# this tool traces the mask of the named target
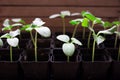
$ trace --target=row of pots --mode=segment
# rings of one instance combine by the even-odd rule
[[[120,62],[115,60],[116,55],[117,56],[116,52],[117,54],[118,49],[96,49],[95,57],[95,61],[93,62],[91,62],[91,50],[89,49],[77,49],[75,53],[71,58],[70,56],[70,62],[66,62],[67,58],[63,53],[61,48],[58,48],[54,49],[38,49],[38,62],[35,62],[34,59],[34,48],[32,51],[31,49],[27,50],[22,50],[14,49],[13,52],[13,62],[9,62],[9,49],[1,49],[0,52],[1,61],[0,62],[0,80],[8,80],[6,79],[13,80],[62,80],[60,79],[67,80],[107,80],[119,80],[120,78],[119,73],[120,75]],[[107,52],[108,50],[108,54]]]

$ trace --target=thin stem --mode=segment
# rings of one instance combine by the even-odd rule
[[[63,28],[63,34],[67,33],[66,32],[65,24],[65,20],[66,19],[62,18]]]
[[[35,43],[34,45],[35,41],[33,37],[32,32],[33,31],[30,31],[31,39],[33,43],[33,44],[35,47]]]
[[[90,48],[90,40],[92,32],[91,30],[89,33],[88,40],[87,47]],[[92,26],[92,30],[94,26],[94,25],[93,23]]]
[[[117,33],[115,37],[114,48],[116,48],[117,44],[118,36]],[[117,27],[117,31],[119,31],[119,27]]]
[[[95,50],[95,39],[93,43],[92,54],[92,62],[94,62]]]
[[[77,24],[74,29],[72,36],[72,38],[74,38],[76,33],[77,28],[79,24]]]
[[[116,33],[115,38],[114,47],[115,49],[117,45],[117,41],[118,37]]]
[[[119,62],[120,58],[120,45],[119,43],[118,55],[117,61],[118,60]]]
[[[35,44],[34,42],[35,46],[34,44],[35,54],[35,62],[37,62],[37,31],[35,34]]]
[[[67,56],[67,62],[69,62],[69,56]]]
[[[12,54],[12,46],[10,46],[10,61],[12,62],[13,61]]]
[[[82,39],[85,39],[85,30],[87,29],[83,28],[83,32]]]

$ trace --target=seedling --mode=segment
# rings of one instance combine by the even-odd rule
[[[118,37],[120,40],[120,30],[119,32],[120,26],[120,21],[114,21],[113,24],[117,26],[116,31],[114,32],[116,35],[115,39],[114,48],[116,48],[117,44]],[[118,56],[117,60],[119,61],[120,57],[120,43],[118,43]]]
[[[116,32],[114,33],[116,33],[114,45],[114,47],[115,49],[117,45],[117,41],[119,36],[120,35],[116,34],[120,32],[119,28],[120,30],[120,21],[115,21],[114,20],[113,25],[116,25],[117,27]]]
[[[66,32],[65,17],[67,16],[71,16],[80,15],[80,13],[72,13],[71,15],[70,11],[61,11],[60,14],[54,14],[49,17],[51,19],[58,17],[61,17],[62,18],[63,30],[63,34],[67,33]]]
[[[69,62],[69,57],[73,55],[75,51],[75,45],[74,44],[80,45],[81,47],[82,43],[80,41],[75,38],[75,34],[78,26],[80,23],[81,19],[74,19],[76,20],[72,20],[69,22],[73,25],[75,25],[75,26],[72,37],[71,39],[68,35],[62,34],[64,35],[59,35],[58,34],[57,39],[63,42],[66,42],[62,45],[62,49],[64,53],[67,57],[67,62]]]
[[[13,61],[12,54],[12,47],[17,47],[19,43],[19,38],[18,40],[17,36],[20,35],[20,30],[18,29],[14,31],[10,31],[10,32],[5,34],[0,37],[1,38],[6,38],[7,40],[7,42],[10,46],[10,61],[12,62]],[[3,42],[0,38],[0,44],[3,45]]]
[[[105,41],[105,37],[100,34],[105,34],[109,35],[113,34],[116,28],[116,26],[114,26],[111,28],[106,30],[102,30],[100,31],[96,34],[94,30],[92,29],[94,28],[88,27],[90,30],[92,32],[94,41],[93,41],[92,54],[92,62],[94,62],[95,48],[95,44],[96,42],[99,47],[99,44],[103,43]]]
[[[37,37],[38,33],[37,35],[38,32],[41,36],[46,38],[51,36],[51,32],[49,28],[45,26],[42,26],[46,23],[44,22],[39,18],[35,18],[35,19],[31,24],[27,24],[22,27],[21,30],[26,30],[24,31],[30,32],[32,42],[34,46],[35,56],[35,62],[37,62],[38,61],[37,56]],[[35,31],[35,35],[33,37],[33,29]]]
[[[84,21],[85,25],[84,23],[85,26],[82,27],[88,27],[88,26],[92,28],[93,29],[95,25],[96,24],[101,23],[101,18],[95,17],[94,15],[87,11],[82,11],[81,14],[84,18],[85,22]],[[91,30],[89,33],[88,40],[87,47],[90,48],[90,40],[92,32]],[[88,23],[89,20],[89,25]],[[91,23],[93,24],[90,24]]]

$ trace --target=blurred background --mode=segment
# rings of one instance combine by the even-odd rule
[[[62,23],[61,18],[49,19],[49,16],[53,14],[60,13],[60,11],[69,10],[71,13],[76,12],[80,12],[84,10],[90,12],[96,16],[102,18],[104,20],[110,21],[112,22],[114,20],[119,20],[120,16],[120,0],[0,0],[0,27],[2,27],[2,22],[3,24],[4,19],[9,18],[23,18],[27,23],[31,23],[32,20],[37,17],[41,18],[42,20],[46,22],[46,24],[44,24],[52,29],[52,31],[62,31]],[[79,16],[75,17],[66,17],[66,23],[67,31],[73,31],[73,27],[69,24],[69,20],[77,18],[82,16]],[[99,29],[100,29],[100,27],[96,27]],[[81,30],[81,29],[82,28],[78,29]]]

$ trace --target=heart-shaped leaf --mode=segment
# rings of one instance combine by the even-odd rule
[[[82,16],[87,18],[92,21],[94,21],[96,18],[94,15],[87,11],[82,11],[81,14]]]
[[[50,37],[51,33],[50,29],[47,27],[43,27],[43,26],[39,28],[35,28],[35,29],[41,36],[46,37]]]
[[[8,38],[7,41],[9,45],[13,47],[17,47],[19,42],[19,39],[17,38]]]
[[[35,19],[32,23],[32,24],[37,26],[41,26],[46,23],[44,22],[39,18],[35,18]]]
[[[69,36],[67,35],[59,35],[58,34],[57,39],[63,42],[69,42],[70,40]]]
[[[79,45],[83,45],[82,44],[79,40],[75,38],[71,38],[73,44],[74,43]]]
[[[61,17],[64,18],[66,16],[70,16],[71,12],[70,14],[70,11],[61,11]]]
[[[88,27],[89,25],[89,20],[86,18],[84,18],[82,22],[82,27]]]
[[[10,31],[9,33],[11,37],[16,37],[14,36],[20,35],[20,30],[18,29],[14,31]]]
[[[104,42],[105,38],[102,36],[98,36],[97,39],[97,45],[98,45]]]
[[[62,49],[65,55],[68,56],[72,56],[73,55],[75,51],[75,47],[73,43],[65,43],[62,45]]]

